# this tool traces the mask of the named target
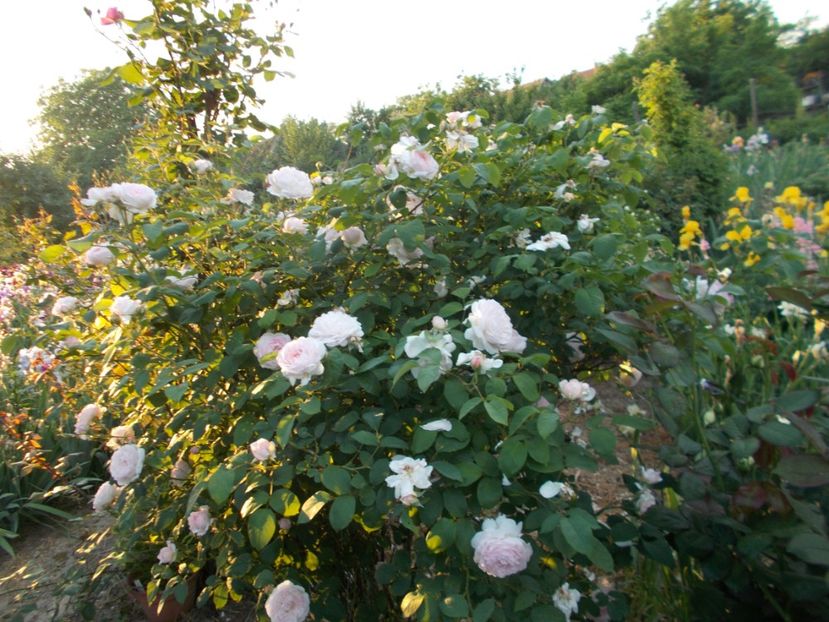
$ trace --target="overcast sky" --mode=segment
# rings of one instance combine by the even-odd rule
[[[480,74],[499,78],[522,67],[524,81],[557,77],[604,62],[621,49],[630,50],[661,4],[661,0],[419,0],[415,2],[387,0],[281,0],[273,9],[259,11],[260,2],[253,1],[260,30],[276,19],[292,24],[287,41],[297,53],[294,60],[286,59],[279,68],[293,73],[297,77],[259,84],[256,91],[268,101],[260,116],[275,125],[286,115],[339,122],[359,99],[374,109],[437,82],[449,88],[460,74]],[[0,6],[0,79],[4,89],[0,127],[0,152],[27,151],[37,130],[28,123],[38,113],[37,99],[42,90],[61,79],[76,79],[81,69],[114,66],[127,61],[121,50],[97,33],[82,7],[101,12],[116,4],[132,20],[147,14],[148,0],[4,0]],[[805,0],[771,0],[780,22],[795,22],[810,14],[818,25],[829,23],[829,3]],[[101,30],[115,35],[118,27],[112,26]]]

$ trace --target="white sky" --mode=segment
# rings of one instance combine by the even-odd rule
[[[352,104],[359,100],[374,108],[395,102],[396,98],[438,83],[451,88],[459,74],[480,74],[501,78],[507,73],[523,67],[524,81],[557,77],[604,62],[621,49],[630,50],[660,4],[660,0],[424,0],[403,2],[391,0],[283,0],[266,12],[267,2],[254,2],[254,11],[292,24],[287,40],[297,55],[278,68],[295,73],[295,79],[280,78],[257,86],[257,91],[267,102],[259,117],[276,125],[285,115],[339,122],[344,119]],[[27,151],[37,130],[28,122],[38,114],[37,99],[41,91],[63,78],[73,80],[82,69],[115,66],[128,60],[121,51],[97,33],[82,9],[105,12],[114,3],[132,20],[147,14],[147,0],[1,0],[0,7],[0,81],[5,87],[0,110],[0,152]],[[816,18],[816,27],[829,23],[829,3],[812,0],[770,0],[780,22],[796,22],[808,14]],[[115,35],[118,27],[111,26],[102,30]],[[267,27],[264,15],[260,27]]]

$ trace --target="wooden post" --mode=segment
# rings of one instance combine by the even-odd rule
[[[752,114],[752,122],[755,129],[759,127],[759,116],[757,99],[756,88],[756,82],[755,78],[751,78],[749,83],[750,89],[750,95]]]

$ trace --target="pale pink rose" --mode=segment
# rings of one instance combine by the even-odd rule
[[[56,298],[51,310],[52,315],[61,316],[72,313],[77,307],[79,302],[78,298],[71,296]]]
[[[85,253],[82,258],[82,260],[86,265],[98,267],[107,265],[114,260],[115,256],[108,247],[102,246],[91,246]]]
[[[422,249],[418,248],[410,250],[406,248],[403,242],[400,238],[394,237],[389,240],[386,247],[388,253],[396,258],[401,266],[404,266],[422,257],[424,253]]]
[[[276,447],[274,443],[264,438],[260,438],[249,445],[250,450],[255,460],[264,462],[275,457],[276,453]]]
[[[184,459],[178,459],[172,467],[170,475],[172,485],[178,487],[182,486],[185,481],[192,471],[192,467]],[[198,452],[198,448],[195,448]]]
[[[287,217],[282,225],[282,231],[286,233],[305,235],[308,231],[308,225],[303,219],[296,217]]]
[[[128,296],[117,296],[112,302],[109,309],[111,316],[117,317],[123,324],[129,324],[133,316],[141,310],[143,305],[140,301],[132,299]]]
[[[110,432],[110,439],[107,443],[107,447],[108,447],[114,450],[125,444],[134,443],[135,439],[135,433],[132,426],[115,426]]]
[[[491,354],[497,354],[501,352],[507,352],[522,353],[526,346],[526,339],[517,333],[514,329],[510,319],[503,306],[495,300],[487,299],[481,299],[472,304],[467,321],[470,326],[465,332],[464,336],[471,341],[476,349],[483,350]]]
[[[321,375],[325,371],[321,360],[325,357],[326,351],[325,344],[313,338],[300,337],[287,343],[279,352],[277,356],[277,363],[282,373],[292,385],[299,381],[301,385],[307,385],[312,376]]]
[[[85,435],[88,431],[92,421],[98,418],[102,413],[101,408],[96,404],[86,404],[76,416],[75,434],[81,435]]]
[[[313,192],[313,186],[309,176],[305,173],[293,167],[288,166],[284,166],[270,173],[266,178],[267,190],[270,194],[279,197],[289,199],[300,199],[312,197]]]
[[[587,402],[592,400],[596,394],[595,390],[587,384],[576,379],[564,380],[559,382],[559,390],[564,398],[570,400]]]
[[[274,588],[265,603],[265,610],[271,622],[302,622],[307,618],[310,612],[310,599],[304,588],[286,580]]]
[[[367,244],[368,242],[364,233],[359,227],[353,226],[340,232],[340,237],[347,248],[351,249],[358,248]]]
[[[103,482],[96,492],[92,504],[93,510],[96,512],[100,512],[112,505],[121,490],[110,482]]]
[[[422,149],[417,149],[408,152],[398,160],[398,165],[404,173],[413,178],[430,180],[435,178],[439,172],[439,165],[432,155]]]
[[[175,562],[177,551],[177,547],[172,541],[168,540],[166,542],[166,546],[162,547],[159,551],[157,558],[160,564],[169,564]]]
[[[140,476],[143,466],[145,452],[143,448],[138,447],[133,444],[125,444],[115,451],[111,458],[109,468],[110,473],[114,480],[121,486],[125,486],[134,481]]]
[[[197,510],[193,511],[188,515],[187,520],[190,531],[196,536],[199,537],[203,536],[209,531],[212,521],[209,511],[209,506],[203,505]]]
[[[364,334],[362,327],[358,319],[340,310],[332,310],[321,315],[315,319],[308,333],[308,337],[319,341],[327,347],[344,347],[350,345],[354,345],[361,350],[361,340]]]
[[[279,352],[291,339],[289,335],[282,333],[274,333],[269,331],[260,336],[255,345],[253,352],[262,367],[268,369],[275,370],[279,368],[276,358]]]
[[[124,18],[124,14],[119,10],[115,7],[110,7],[107,11],[104,17],[102,17],[100,21],[102,25],[111,25],[116,23],[120,21]]]
[[[501,578],[515,574],[524,570],[532,556],[532,546],[522,539],[522,524],[502,515],[494,519],[485,519],[482,526],[482,530],[474,535],[471,541],[474,552],[473,558],[480,569],[491,576]]]
[[[456,363],[459,366],[467,365],[480,372],[486,373],[493,369],[499,369],[503,364],[502,360],[495,358],[489,358],[482,352],[478,350],[474,350],[469,353],[462,353],[458,355]]]

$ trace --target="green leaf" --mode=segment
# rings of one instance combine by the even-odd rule
[[[809,488],[823,486],[829,484],[829,461],[817,455],[809,454],[797,454],[799,455],[784,456],[773,471],[784,480],[798,487]]]
[[[559,527],[566,541],[578,552],[586,555],[592,550],[593,544],[593,539],[591,531],[582,524],[571,521],[569,517],[564,517],[560,520]]]
[[[451,378],[444,383],[443,391],[444,396],[450,404],[455,410],[459,410],[467,401],[469,399],[469,395],[465,388],[464,384],[457,378]]]
[[[356,498],[350,495],[345,495],[336,498],[331,506],[329,514],[329,521],[332,527],[336,531],[340,531],[349,525],[354,515],[356,506]]]
[[[456,522],[446,518],[441,518],[435,524],[428,533],[426,537],[426,546],[431,552],[436,554],[444,552],[454,544],[456,532]]]
[[[503,443],[498,451],[498,463],[501,470],[508,477],[517,473],[521,470],[526,462],[528,451],[525,443],[515,438],[510,438]]]
[[[501,171],[494,163],[478,163],[474,165],[474,167],[478,174],[491,185],[496,187],[500,185],[501,179]]]
[[[477,488],[477,499],[482,508],[490,508],[499,504],[503,493],[502,484],[499,478],[485,477],[479,481]]]
[[[189,383],[185,382],[179,385],[172,385],[165,388],[164,393],[172,402],[180,402],[182,398],[189,388]]]
[[[606,234],[597,237],[592,244],[593,249],[595,254],[600,260],[605,261],[614,255],[618,248],[618,240],[614,234]]]
[[[282,488],[275,491],[270,497],[269,504],[274,510],[283,516],[290,517],[299,514],[300,510],[300,506],[299,497],[290,490]]]
[[[373,433],[367,430],[358,430],[351,434],[351,438],[355,441],[361,444],[371,446],[377,446],[379,443],[377,436]]]
[[[332,497],[327,491],[317,491],[303,503],[301,509],[297,523],[300,524],[304,524],[310,522],[319,512]]]
[[[215,503],[221,506],[227,501],[235,485],[235,472],[222,465],[211,476],[207,484],[208,492]]]
[[[802,433],[791,424],[786,424],[776,420],[772,420],[759,426],[757,431],[759,436],[769,443],[776,446],[793,447],[801,444],[804,440]]]
[[[50,245],[41,251],[38,255],[41,260],[48,264],[56,262],[65,255],[69,251],[66,247],[59,245]]]
[[[502,425],[507,425],[509,414],[508,405],[512,405],[509,402],[496,396],[488,396],[484,404],[487,413],[492,420]]]
[[[330,465],[322,472],[321,479],[324,486],[336,494],[341,495],[348,493],[351,487],[351,476],[348,470],[342,467],[334,465]]]
[[[477,177],[476,171],[470,165],[465,165],[458,170],[459,181],[463,187],[467,188],[471,188],[474,184]]]
[[[407,618],[412,617],[422,605],[425,598],[425,595],[415,592],[409,592],[404,597],[401,603],[401,611],[404,617]]]
[[[443,476],[456,481],[463,481],[463,478],[458,468],[454,465],[445,461],[433,461],[432,466]]]
[[[539,415],[537,421],[537,429],[540,436],[544,439],[548,437],[558,428],[559,422],[559,413],[551,409],[543,409]]]
[[[473,622],[486,622],[490,619],[496,608],[496,602],[494,598],[489,598],[479,603],[473,611],[472,618]]]
[[[807,563],[824,566],[829,566],[829,540],[824,536],[811,533],[804,533],[794,536],[787,546],[787,551],[807,562]]]
[[[450,594],[443,598],[443,599],[440,603],[440,609],[443,614],[451,618],[462,618],[468,616],[469,613],[468,604],[463,595],[459,594]]]
[[[253,513],[248,520],[248,533],[251,544],[255,550],[260,551],[271,541],[276,531],[276,519],[274,514],[270,509],[264,508],[260,508]]]
[[[537,401],[540,395],[537,381],[534,375],[526,372],[521,372],[511,377],[514,383],[524,398],[533,403]]]
[[[615,460],[615,452],[616,438],[612,431],[605,428],[597,428],[590,431],[589,435],[590,439],[590,444],[593,449],[604,458],[608,460]]]
[[[459,411],[459,420],[461,420],[475,408],[484,401],[479,397],[473,397],[463,404]]]
[[[584,288],[580,288],[576,290],[574,300],[577,310],[586,317],[600,317],[604,312],[605,299],[602,292],[598,287],[592,286]]]
[[[817,390],[796,390],[784,394],[778,398],[775,403],[777,408],[783,412],[797,412],[805,410],[817,402],[820,396]]]
[[[129,62],[116,68],[116,71],[121,78],[126,82],[130,84],[140,85],[144,83],[144,78],[137,64],[132,62]]]

